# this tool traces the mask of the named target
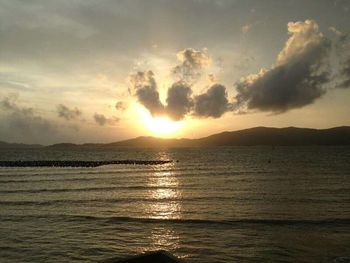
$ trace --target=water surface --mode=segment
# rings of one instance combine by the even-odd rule
[[[160,166],[114,165],[91,168],[0,168],[0,262],[94,262],[114,257],[118,258],[150,250],[165,249],[188,262],[344,262],[350,254],[350,147],[222,147],[216,148],[157,149],[128,149],[113,151],[10,150],[0,152],[0,160],[104,160],[119,159],[166,160],[170,159],[180,161]]]

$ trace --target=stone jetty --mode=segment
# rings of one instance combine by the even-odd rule
[[[107,165],[123,164],[132,165],[159,165],[169,163],[173,160],[122,160],[100,161],[91,161],[69,160],[42,160],[40,161],[0,161],[0,167],[95,167]]]

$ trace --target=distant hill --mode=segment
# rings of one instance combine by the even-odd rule
[[[293,127],[283,128],[277,128],[258,127],[237,131],[225,132],[198,139],[163,139],[151,137],[140,137],[133,139],[103,145],[103,148],[134,147],[203,147],[226,146],[253,146],[257,145],[286,146],[309,145],[350,145],[350,127],[339,127],[328,129],[316,130],[318,129],[297,128]]]
[[[219,134],[215,134],[204,138],[198,139],[198,145],[223,146],[242,146],[265,145],[295,146],[300,145],[350,145],[350,127],[346,126],[338,127],[327,129],[314,129],[290,127],[284,128],[274,128],[260,127],[230,132],[224,132]]]
[[[14,143],[9,143],[0,141],[0,149],[24,149],[35,148],[39,148],[44,147],[44,146],[37,144],[30,144]]]
[[[132,139],[117,142],[102,144],[80,144],[64,143],[47,146],[44,148],[61,149],[109,149],[125,147],[136,148],[178,147],[203,147],[226,146],[253,146],[258,145],[281,146],[324,145],[350,145],[350,126],[344,126],[327,129],[314,129],[290,127],[284,128],[278,128],[258,127],[236,131],[219,133],[210,136],[197,139],[167,139],[151,137],[139,137]],[[0,148],[37,148],[43,146],[37,145],[11,144],[0,142]]]
[[[184,147],[195,146],[194,142],[197,140],[193,139],[169,139],[150,137],[136,137],[138,138],[117,142],[111,143],[103,145],[103,147],[107,148],[124,147],[139,147],[143,148],[154,147]]]

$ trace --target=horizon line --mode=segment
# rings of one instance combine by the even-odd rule
[[[260,128],[275,129],[284,129],[293,128],[297,129],[320,130],[327,130],[339,128],[350,128],[350,125],[340,125],[342,126],[337,126],[326,128],[317,128],[303,127],[289,126],[281,127],[259,126],[255,126],[243,129],[231,130],[225,130],[221,132],[214,133],[206,136],[194,138],[188,138],[184,137],[180,138],[172,137],[157,137],[149,135],[150,136],[144,135],[142,135],[130,138],[118,140],[119,141],[103,142],[85,142],[81,143],[67,142],[60,142],[49,144],[33,143],[13,142],[1,141],[0,139],[0,143],[11,144],[29,145],[34,146],[34,145],[39,146],[47,147],[56,145],[65,144],[71,144],[75,145],[80,146],[88,144],[109,144],[122,142],[135,139],[142,138],[152,138],[162,140],[196,140],[206,138],[211,136],[220,134],[228,132],[234,132],[243,131],[247,130]]]

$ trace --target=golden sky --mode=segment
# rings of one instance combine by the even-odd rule
[[[350,2],[343,0],[286,1],[192,0],[153,0],[109,1],[105,0],[49,1],[0,1],[0,141],[49,144],[60,142],[108,142],[146,135],[165,137],[181,137],[196,138],[228,130],[235,130],[258,126],[282,127],[291,126],[321,128],[349,125],[350,71],[350,40],[348,36],[350,25]]]

